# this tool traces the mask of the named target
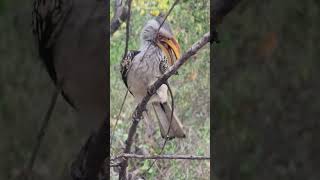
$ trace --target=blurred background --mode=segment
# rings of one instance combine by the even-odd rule
[[[320,171],[319,166],[320,158],[319,129],[320,101],[319,97],[320,87],[319,78],[320,56],[320,2],[315,0],[281,0],[244,0],[227,16],[219,29],[221,43],[213,46],[214,70],[212,76],[214,84],[214,113],[212,130],[214,134],[213,149],[215,180],[221,180],[313,180],[320,179]]]
[[[179,75],[175,75],[169,80],[173,93],[176,111],[185,128],[187,138],[183,139],[175,139],[167,142],[166,146],[162,154],[189,154],[205,156],[210,155],[210,105],[210,56],[209,45],[206,45],[193,57],[183,66],[179,70]],[[181,47],[182,54],[188,49],[207,32],[209,32],[209,12],[210,0],[181,0],[175,7],[167,19]],[[111,47],[110,51],[111,61],[110,73],[111,93],[110,97],[111,117],[111,129],[114,128],[121,105],[126,92],[126,87],[122,81],[120,71],[120,62],[124,52],[125,44],[126,25],[124,22],[121,27],[111,38]],[[151,170],[146,175],[146,179],[209,179],[210,171],[210,161],[166,160],[158,160]],[[130,33],[129,50],[138,50],[140,46],[140,33],[145,23],[160,12],[167,13],[174,1],[175,0],[156,0],[152,1],[144,0],[133,0],[132,5],[132,13],[130,27]],[[147,126],[142,120],[138,126],[137,133],[138,135],[132,147],[134,153],[140,153],[154,155],[159,153],[164,142],[160,135],[159,126],[156,117],[152,116],[151,120],[152,127]],[[131,125],[131,116],[135,108],[132,95],[129,93],[116,128],[111,150],[111,156],[115,156],[122,152],[129,128]],[[152,161],[130,160],[129,170],[142,173],[150,167]],[[153,129],[157,133],[149,139],[145,137],[146,129]],[[110,18],[113,18],[114,8],[114,0],[110,4],[111,13]],[[117,179],[118,173],[110,169],[112,179]]]
[[[49,105],[54,88],[50,78],[38,56],[35,42],[32,35],[31,20],[31,13],[33,1],[27,0],[0,0],[0,103],[0,180],[14,179],[20,173],[30,157],[32,149],[35,143],[36,136]],[[50,124],[43,141],[34,167],[33,179],[46,180],[70,179],[69,170],[70,166],[81,146],[89,135],[89,131],[84,124],[79,123],[72,108],[65,102],[63,98],[59,97],[57,104],[51,118]]]

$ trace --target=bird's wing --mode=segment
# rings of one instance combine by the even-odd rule
[[[43,0],[35,0],[33,5],[32,18],[33,33],[36,38],[37,42],[38,42],[39,54],[51,78],[56,85],[57,81],[57,77],[56,72],[54,67],[53,56],[53,49],[57,38],[62,29],[64,23],[72,9],[72,0],[49,0],[51,1]]]
[[[53,82],[57,85],[57,78],[56,71],[54,65],[54,60],[53,49],[56,41],[62,29],[63,25],[72,9],[72,0],[52,0],[48,1],[44,0],[35,0],[33,4],[32,19],[32,23],[33,33],[35,37],[38,44],[39,55],[43,62]],[[75,107],[73,103],[62,89],[62,95],[71,106]]]
[[[161,59],[160,57],[160,61],[159,68],[161,73],[163,74],[168,70],[169,66],[168,60],[166,56],[164,54]]]
[[[131,66],[132,61],[137,54],[141,52],[140,51],[132,50],[130,51],[128,51],[127,55],[123,58],[120,65],[120,69],[122,77],[122,79],[128,89],[127,81],[127,77],[129,70]]]

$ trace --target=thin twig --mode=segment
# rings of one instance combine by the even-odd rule
[[[123,59],[126,57],[128,50],[129,37],[130,33],[130,26],[131,10],[131,6],[132,0],[128,0],[127,2],[128,6],[128,12],[126,26],[126,42],[125,49],[123,57]]]
[[[34,146],[33,150],[26,168],[27,172],[30,172],[32,171],[33,167],[39,151],[43,138],[47,130],[50,120],[51,116],[53,111],[60,92],[61,90],[62,82],[62,80],[60,84],[59,82],[56,86],[51,99],[48,109],[42,122],[41,128],[40,129],[37,135],[36,143]],[[28,179],[28,176],[26,176],[26,179]],[[31,173],[27,173],[29,174]]]
[[[123,3],[123,0],[116,0],[115,2],[114,15],[111,21],[110,28],[110,37],[119,29],[122,23],[127,17],[127,12],[128,14],[126,7],[125,8],[125,3]]]
[[[130,35],[130,24],[131,10],[131,6],[132,0],[128,0],[127,2],[128,8],[128,12],[126,31],[126,41],[125,48],[123,56],[123,60],[126,56],[128,51],[128,47]],[[125,102],[128,94],[128,90],[127,88],[126,93],[121,105],[120,110],[117,117],[115,125],[113,128],[112,133],[110,145],[112,145],[113,138],[115,133],[115,130],[117,126],[118,122],[120,118],[121,113]]]
[[[169,139],[168,135],[170,131],[172,123],[172,121],[174,110],[174,100],[172,91],[170,86],[168,82],[166,82],[166,84],[168,88],[171,98],[172,102],[172,108],[170,120],[169,127],[165,137],[165,140],[162,146],[160,153],[157,155],[161,155],[163,152],[167,142]],[[155,159],[149,167],[148,169],[143,172],[143,174],[147,173],[153,166],[156,163],[157,159]]]
[[[131,154],[125,153],[127,154],[123,154],[116,157],[115,159],[122,158],[129,158],[140,159],[144,160],[145,159],[177,159],[194,160],[210,160],[210,156],[204,156],[186,155],[143,155]]]
[[[128,94],[128,90],[127,88],[125,96],[122,102],[119,113],[116,120],[115,126],[113,128],[111,138],[110,147],[112,144],[112,143],[114,136],[116,127],[120,118],[121,112],[123,108],[124,104]]]

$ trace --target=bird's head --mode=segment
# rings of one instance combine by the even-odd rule
[[[150,41],[156,43],[161,49],[164,54],[165,54],[169,61],[170,66],[171,65],[177,60],[180,58],[180,46],[177,41],[171,29],[169,24],[165,21],[158,32],[158,30],[160,26],[164,20],[164,17],[160,15],[153,19],[148,21],[144,27],[141,34],[141,39],[143,43]]]

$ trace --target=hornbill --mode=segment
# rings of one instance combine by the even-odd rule
[[[106,46],[108,40],[106,22],[107,5],[106,1],[98,0],[35,0],[33,6],[32,18],[33,32],[38,45],[39,54],[51,78],[55,85],[61,84],[61,91],[64,98],[79,114],[81,120],[85,120],[90,127],[97,127],[97,124],[102,122],[107,115],[108,110],[107,107],[107,71],[106,64],[108,53]]]
[[[145,95],[147,94],[147,88],[151,85],[162,75],[167,71],[169,66],[173,65],[175,61],[180,58],[180,47],[170,27],[169,23],[165,22],[163,24],[164,18],[162,14],[153,19],[149,20],[145,25],[141,33],[140,39],[141,43],[140,49],[136,51],[129,51],[126,56],[122,60],[120,65],[121,69],[122,78],[129,91],[134,97],[136,103],[140,103]],[[147,109],[154,108],[159,123],[161,135],[165,139],[167,134],[170,139],[175,137],[180,138],[186,137],[183,128],[183,127],[179,119],[174,112],[171,120],[172,109],[168,102],[168,88],[167,84],[163,84],[150,99]],[[144,113],[144,118],[148,119],[148,113]],[[171,125],[169,133],[168,132],[170,121]]]

